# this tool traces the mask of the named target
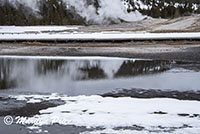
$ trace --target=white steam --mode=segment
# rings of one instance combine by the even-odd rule
[[[2,2],[0,3],[5,3],[5,1],[10,3],[11,4],[15,7],[17,7],[19,3],[20,4],[21,4],[25,6],[26,7],[28,7],[32,9],[33,11],[34,12],[39,11],[38,4],[38,2],[41,0],[0,0]]]
[[[87,4],[87,0],[64,0],[68,6],[72,6],[75,7],[77,13],[83,17],[86,18],[87,21],[91,21],[97,23],[105,23],[111,20],[114,21],[119,21],[120,19],[126,21],[135,21],[143,19],[144,17],[137,11],[129,13],[127,11],[127,6],[124,5],[124,1],[120,0],[100,0],[99,3],[100,8],[97,9],[93,6],[95,5],[89,5]]]
[[[94,0],[62,0],[66,5],[66,8],[69,8],[74,7],[77,14],[78,14],[84,18],[85,18],[87,22],[97,23],[101,24],[108,23],[111,21],[118,22],[121,20],[128,21],[137,21],[143,19],[144,17],[142,14],[137,11],[129,13],[127,11],[127,7],[131,8],[130,7],[130,4],[126,2],[123,0],[98,0],[99,4],[99,8],[97,10],[96,7],[92,4],[89,4],[88,5],[88,1],[93,4]],[[38,11],[38,2],[41,0],[6,0],[11,3],[15,6],[17,6],[17,3],[19,3],[31,8],[34,12]],[[4,2],[3,1],[5,2],[5,0],[0,0],[0,1]]]

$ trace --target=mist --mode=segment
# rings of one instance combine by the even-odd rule
[[[73,8],[77,14],[78,14],[85,19],[87,23],[100,24],[104,24],[112,22],[117,23],[122,22],[120,21],[125,21],[129,22],[136,21],[143,19],[144,17],[140,12],[136,11],[128,13],[127,8],[129,4],[129,3],[126,2],[122,0],[61,0],[66,5],[66,9],[70,9],[69,10]],[[39,14],[39,2],[42,0],[0,0],[2,5],[6,1],[13,5],[14,7],[18,8],[18,5],[21,4],[25,6],[26,7],[28,7],[33,10],[31,11],[37,15],[38,12]],[[98,7],[97,5],[94,5],[98,3]],[[47,1],[49,0],[45,0]]]

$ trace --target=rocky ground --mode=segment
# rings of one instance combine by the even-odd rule
[[[1,43],[0,46],[0,55],[33,55],[54,56],[107,56],[124,57],[139,58],[152,59],[175,60],[198,61],[200,61],[200,42],[196,42],[184,41],[175,42],[169,41],[165,41],[167,42],[133,42],[111,43],[70,43],[64,44],[50,43],[29,42],[17,43]]]
[[[139,22],[138,21],[130,23],[126,23],[109,25],[94,25],[86,27],[81,27],[78,31],[89,32],[110,31],[118,31],[123,32],[127,31],[134,32],[173,32],[200,32],[200,15],[191,15],[193,16],[188,16],[171,19],[162,19],[146,18],[143,20]]]

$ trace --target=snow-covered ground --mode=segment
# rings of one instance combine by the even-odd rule
[[[29,95],[9,96],[18,100],[28,101],[26,102],[31,103],[37,103],[46,100],[62,99],[66,104],[55,107],[46,109],[40,111],[40,115],[36,115],[32,117],[22,119],[20,124],[30,125],[37,128],[46,125],[50,125],[56,123],[62,125],[69,125],[84,126],[88,128],[103,128],[103,130],[96,130],[89,133],[131,133],[135,132],[140,133],[170,133],[168,132],[177,133],[187,134],[189,133],[198,134],[200,130],[200,102],[196,101],[191,101],[171,99],[166,98],[144,99],[139,99],[126,97],[118,98],[104,98],[100,96],[77,96],[73,97],[63,96],[56,94],[48,95]],[[128,128],[130,129],[123,129],[123,127]],[[122,129],[115,129],[120,127]]]
[[[32,33],[36,33],[40,34],[38,33],[49,32],[56,32],[70,30],[74,30],[80,28],[77,26],[0,26],[0,34],[25,34]]]
[[[52,34],[51,32],[47,33],[24,33],[26,32],[19,34],[20,33],[11,32],[14,31],[24,31],[24,29],[16,28],[18,30],[12,29],[14,30],[10,30],[10,31],[12,34],[7,34],[8,30],[6,31],[5,29],[1,30],[0,28],[0,33],[4,32],[4,34],[0,34],[0,40],[6,41],[13,40],[11,41],[24,40],[33,40],[35,41],[40,40],[38,41],[45,40],[53,41],[58,40],[56,41],[63,40],[123,40],[146,39],[200,39],[200,32],[180,33],[148,33],[144,32],[140,33],[130,32],[114,32],[116,31],[110,32],[99,32],[89,33],[75,32],[69,33],[71,32],[64,32],[54,33]],[[46,29],[47,31],[49,30],[47,29]],[[50,31],[52,30],[51,28]]]

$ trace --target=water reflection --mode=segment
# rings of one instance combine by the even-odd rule
[[[136,75],[144,74],[161,72],[166,70],[170,68],[170,61],[145,61],[125,60],[121,59],[115,60],[64,60],[42,59],[18,59],[0,58],[0,89],[21,88],[38,88],[42,90],[47,89],[58,89],[59,87],[66,88],[70,88],[70,86],[76,86],[75,82],[80,81],[90,80],[113,79],[123,77],[133,77]]]
[[[11,88],[16,86],[15,81],[10,78],[12,66],[12,64],[11,60],[7,59],[8,60],[4,59],[0,59],[0,89],[6,89]]]
[[[67,61],[61,60],[41,60],[37,61],[36,65],[36,69],[38,74],[45,75],[51,72],[55,72],[55,73],[59,71],[62,66],[63,66],[64,62],[68,62]]]
[[[120,66],[119,70],[115,73],[115,77],[118,77],[131,76],[144,74],[151,73],[161,72],[169,69],[171,64],[171,62],[167,61],[149,61],[139,60],[134,62],[130,61],[124,61],[122,65]]]

